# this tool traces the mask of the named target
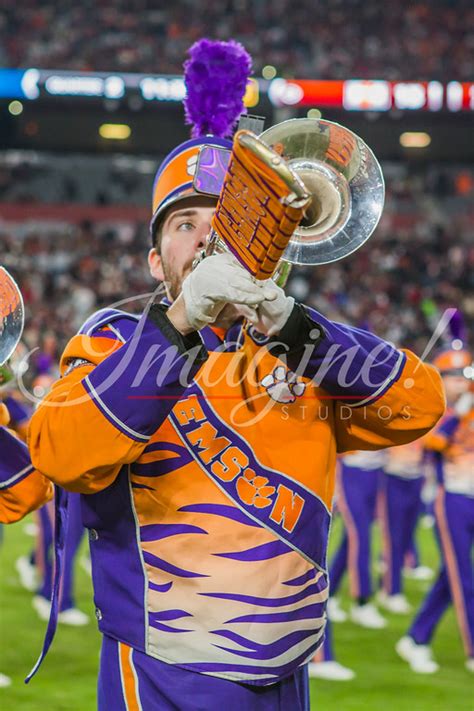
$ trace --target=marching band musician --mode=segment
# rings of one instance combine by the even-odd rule
[[[0,402],[0,524],[13,523],[20,520],[31,511],[39,507],[53,496],[53,487],[50,481],[33,469],[28,453],[27,448],[6,426],[9,422],[9,413],[4,403]],[[10,686],[11,678],[0,672],[0,688]]]
[[[352,602],[349,616],[354,623],[369,629],[382,629],[387,625],[386,621],[372,601],[373,587],[371,570],[372,564],[371,543],[373,523],[376,517],[377,499],[386,456],[385,452],[358,451],[342,455],[336,485],[337,505],[344,522],[344,531],[342,539],[330,565],[330,577],[331,601],[329,615],[335,621],[344,621],[346,614],[339,605],[339,601],[336,595],[346,569],[349,576],[349,589]]]
[[[11,523],[20,520],[28,513],[52,498],[53,488],[50,481],[32,466],[26,445],[7,426],[13,418],[6,403],[10,403],[18,425],[24,414],[12,399],[6,395],[6,388],[12,379],[12,369],[6,364],[18,344],[23,330],[24,316],[22,297],[17,285],[9,273],[0,265],[0,386],[2,390],[0,394],[0,524]]]
[[[7,429],[9,421],[9,413],[4,403],[0,403],[0,523],[12,523],[20,520],[29,513],[38,508],[52,498],[53,490],[51,482],[39,472],[35,471],[31,463],[27,447],[14,433]]]
[[[441,565],[438,576],[411,625],[408,635],[399,640],[396,646],[397,653],[408,663],[414,672],[429,674],[434,673],[440,668],[434,659],[429,645],[440,619],[451,602],[453,603],[466,656],[466,669],[474,673],[474,582],[472,564],[472,552],[474,541],[474,457],[473,453],[474,411],[472,387],[472,373],[468,378],[465,369],[471,369],[472,357],[468,351],[451,349],[441,353],[433,362],[441,373],[446,393],[448,409],[438,426],[424,438],[423,444],[437,475],[438,489],[434,507],[438,538],[441,554]]]
[[[381,448],[414,440],[431,429],[445,410],[439,375],[410,352],[400,351],[370,333],[332,322],[318,312],[297,303],[272,281],[255,282],[230,253],[206,257],[192,270],[193,260],[205,245],[216,201],[195,194],[191,177],[200,145],[231,148],[227,136],[241,109],[250,61],[240,44],[202,41],[191,49],[194,75],[187,66],[188,83],[202,81],[200,116],[194,138],[178,146],[160,165],[153,191],[152,247],[148,257],[152,276],[166,283],[167,301],[150,305],[141,317],[106,308],[90,318],[68,344],[61,360],[61,377],[31,420],[30,445],[34,465],[63,488],[82,493],[83,522],[89,530],[96,614],[103,638],[98,691],[98,709],[181,709],[271,710],[309,708],[306,664],[323,640],[327,594],[326,549],[333,493],[336,452]],[[320,403],[328,404],[328,418],[318,417]],[[229,115],[237,91],[241,104],[236,113]],[[353,355],[352,363],[334,356],[334,351]],[[363,378],[364,365],[370,365],[370,378]],[[253,325],[244,328],[242,311]],[[312,379],[318,371],[322,379],[317,386]],[[344,405],[351,417],[339,416]]]
[[[405,558],[413,543],[422,503],[421,494],[425,479],[423,463],[423,445],[421,439],[403,446],[390,448],[381,481],[380,502],[380,520],[382,535],[382,546],[384,570],[381,581],[381,588],[378,595],[378,603],[393,614],[408,614],[411,608],[403,590],[402,572]]]

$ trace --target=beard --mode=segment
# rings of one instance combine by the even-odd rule
[[[168,297],[172,302],[176,300],[182,290],[182,284],[184,280],[192,270],[192,263],[188,265],[184,268],[182,273],[178,273],[173,264],[166,264],[162,261],[162,265],[164,277],[164,282]]]

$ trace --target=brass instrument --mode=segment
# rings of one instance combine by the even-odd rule
[[[292,265],[320,265],[338,260],[352,253],[367,241],[377,225],[382,213],[384,201],[384,181],[380,165],[371,150],[356,134],[336,123],[320,119],[290,119],[266,130],[258,137],[247,131],[239,131],[234,138],[234,148],[218,203],[206,254],[229,248],[257,279],[268,278],[268,262],[265,269],[250,263],[264,259],[257,255],[256,242],[260,245],[267,239],[269,255],[275,256],[275,244],[279,240],[270,241],[265,231],[265,209],[269,206],[271,217],[275,211],[261,191],[256,200],[252,190],[252,174],[247,172],[248,181],[245,185],[241,175],[234,179],[232,167],[243,162],[234,160],[244,148],[252,153],[256,164],[275,171],[277,178],[283,186],[281,204],[299,209],[298,224],[286,241],[273,268],[274,276],[279,283],[286,280]],[[256,252],[249,261],[245,257],[245,250]]]
[[[383,210],[385,189],[381,167],[370,148],[353,132],[336,123],[320,119],[290,119],[272,127],[260,134],[259,139],[285,158],[288,166],[303,182],[312,199],[303,219],[290,240],[283,257],[289,264],[318,265],[336,261],[352,253],[367,241],[377,226]]]
[[[5,268],[0,267],[0,367],[10,358],[18,344],[21,337],[24,325],[24,308],[22,296],[17,284]]]

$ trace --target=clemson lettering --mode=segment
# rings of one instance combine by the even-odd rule
[[[173,411],[174,414],[181,425],[187,425],[192,420],[198,422],[206,419],[205,415],[197,398],[195,395],[190,397],[177,403]]]
[[[229,446],[230,442],[229,438],[222,436],[217,438],[217,430],[207,421],[195,429],[188,433],[188,439],[193,445],[197,446],[204,451],[199,451],[199,456],[205,464],[209,464],[211,460],[218,456],[221,452]]]
[[[249,463],[246,455],[235,446],[229,446],[222,454],[219,459],[214,462],[211,466],[212,473],[220,479],[227,482],[232,481]]]
[[[294,492],[282,484],[278,485],[277,497],[269,517],[276,523],[281,526],[291,534],[301,514],[304,504],[304,499]]]

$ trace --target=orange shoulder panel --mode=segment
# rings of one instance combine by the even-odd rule
[[[31,419],[29,431],[29,447],[33,465],[54,482],[71,491],[82,493],[94,493],[107,487],[114,481],[122,465],[137,459],[145,445],[131,440],[113,426],[96,407],[82,383],[83,378],[98,364],[121,346],[121,342],[108,338],[77,335],[71,339],[61,359],[61,371],[64,375],[56,382]]]
[[[338,453],[355,449],[372,450],[408,443],[421,437],[432,429],[444,413],[446,405],[442,380],[437,370],[432,366],[423,362],[410,351],[403,351],[407,359],[400,377],[379,399],[367,406],[353,407],[337,403],[335,424],[336,428]]]

